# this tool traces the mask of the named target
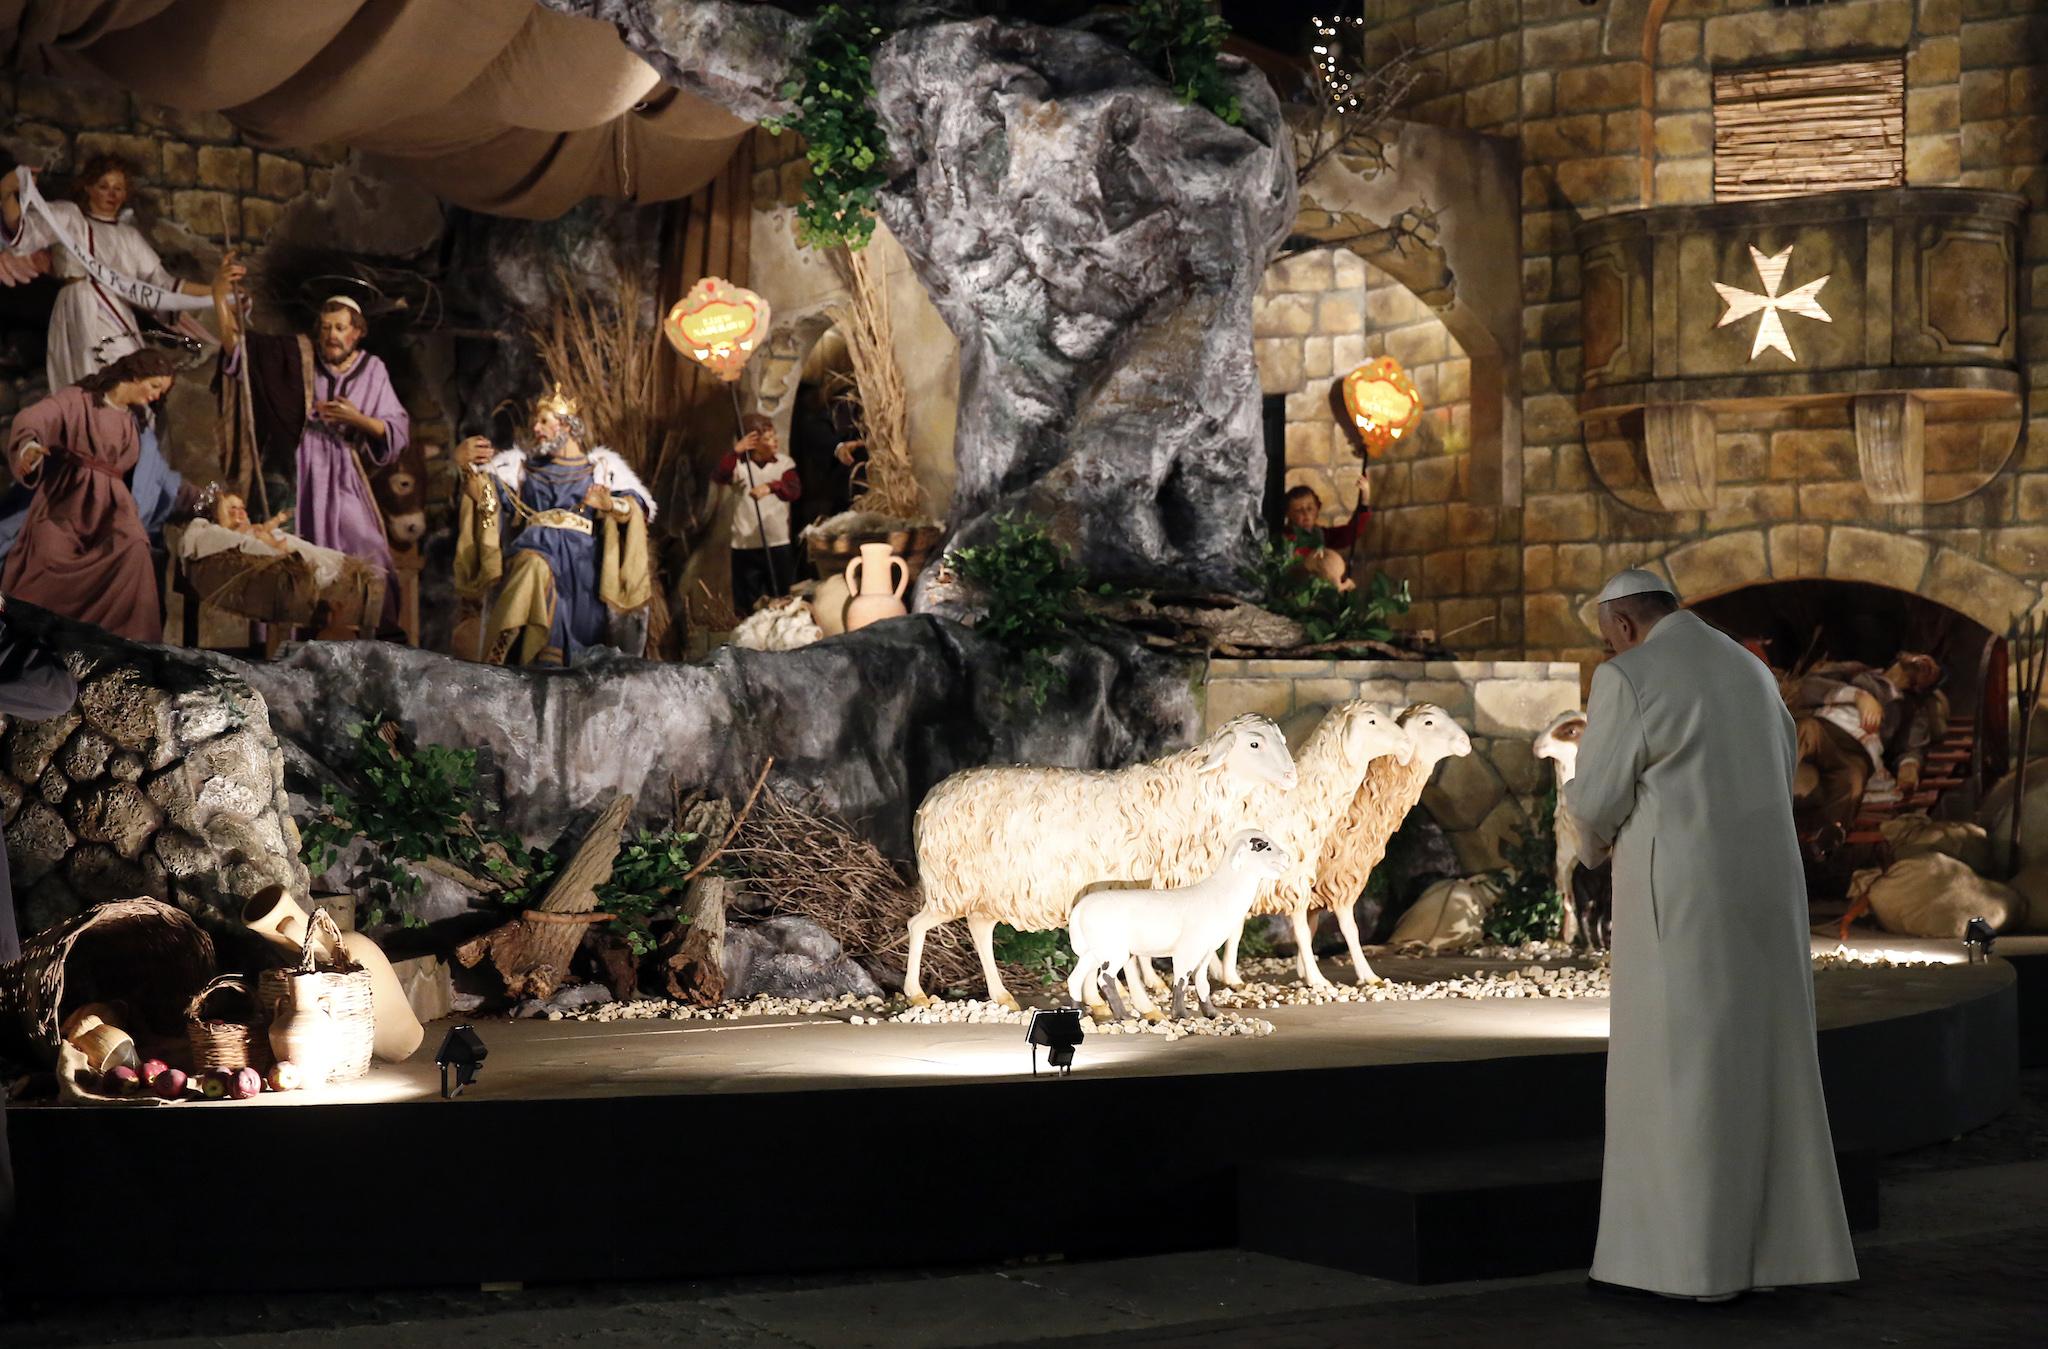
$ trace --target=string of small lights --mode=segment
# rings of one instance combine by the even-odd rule
[[[1363,75],[1362,64],[1363,31],[1366,24],[1365,15],[1354,16],[1315,17],[1311,20],[1317,39],[1311,48],[1319,78],[1333,106],[1346,112],[1359,107],[1359,85]],[[1346,27],[1352,31],[1348,35],[1356,40],[1360,48],[1361,68],[1348,71],[1339,60]]]

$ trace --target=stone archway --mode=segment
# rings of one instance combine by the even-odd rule
[[[1786,524],[1739,530],[1681,543],[1660,554],[1629,560],[1666,578],[1688,604],[1710,598],[1766,581],[1831,579],[1865,581],[1881,578],[1884,585],[1913,592],[1952,609],[1995,633],[2003,633],[2017,616],[2048,611],[2041,585],[2025,582],[1942,543],[1853,525]],[[1589,634],[1598,632],[1593,594],[1574,596],[1574,609]]]

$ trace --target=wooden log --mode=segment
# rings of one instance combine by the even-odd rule
[[[691,883],[685,895],[689,923],[676,950],[667,956],[663,973],[667,992],[678,1000],[708,1007],[726,1000],[726,989],[722,961],[726,923],[726,910],[733,884],[725,877],[703,876]]]
[[[534,921],[523,917],[494,929],[456,949],[462,965],[473,968],[487,957],[501,974],[511,997],[547,998],[567,975],[570,960],[588,925],[584,921],[559,921],[554,915],[588,915],[596,909],[596,888],[609,880],[634,801],[630,795],[619,794],[605,807],[568,861],[554,879]]]

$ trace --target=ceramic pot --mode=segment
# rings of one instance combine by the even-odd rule
[[[371,975],[375,1057],[390,1062],[403,1061],[416,1051],[424,1038],[424,1029],[414,1015],[402,987],[381,949],[366,934],[350,931],[341,933],[343,953]],[[296,957],[302,949],[307,929],[307,915],[280,886],[270,886],[257,893],[244,908],[244,924]],[[317,939],[328,958],[333,956],[324,939]]]
[[[811,599],[811,608],[814,620],[827,638],[846,631],[846,610],[851,598],[848,582],[843,574],[836,573],[818,584]]]
[[[289,999],[279,1005],[269,1029],[269,1041],[276,1062],[294,1064],[307,1084],[325,1083],[332,1071],[332,1053],[336,1033],[320,980],[302,978],[289,980]]]
[[[860,557],[849,563],[845,573],[846,584],[854,594],[845,611],[845,630],[850,632],[885,619],[903,616],[908,612],[901,599],[909,580],[908,566],[903,559],[894,555],[887,543],[868,543],[861,546]],[[902,569],[891,588],[890,581],[892,567]]]

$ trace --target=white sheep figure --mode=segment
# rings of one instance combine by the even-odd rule
[[[1279,880],[1296,862],[1267,832],[1248,828],[1231,837],[1222,864],[1206,879],[1179,889],[1110,889],[1093,891],[1079,899],[1069,916],[1067,930],[1077,958],[1067,985],[1071,1000],[1087,1004],[1100,1020],[1107,1014],[1095,995],[1098,983],[1115,1005],[1114,971],[1126,969],[1133,995],[1144,1009],[1145,997],[1139,962],[1162,957],[1171,959],[1172,1016],[1183,1015],[1185,990],[1191,980],[1203,1015],[1214,1016],[1206,970],[1213,952],[1228,936],[1241,930],[1256,893],[1267,880]]]
[[[1253,914],[1288,914],[1306,950],[1308,919],[1318,875],[1318,861],[1344,823],[1349,806],[1371,775],[1389,766],[1408,764],[1415,751],[1411,738],[1392,715],[1371,701],[1354,700],[1331,707],[1303,746],[1297,760],[1301,785],[1286,797],[1262,788],[1250,806],[1252,824],[1265,828],[1295,860],[1288,873],[1253,901]],[[1234,958],[1241,932],[1231,932],[1223,967],[1225,982],[1234,982]],[[1141,989],[1131,991],[1142,1012],[1149,1006]],[[1205,859],[1207,867],[1221,861],[1220,855]],[[1219,855],[1225,835],[1216,836]]]
[[[1383,860],[1389,840],[1422,796],[1438,765],[1443,759],[1471,753],[1470,736],[1439,706],[1422,702],[1402,711],[1397,720],[1412,742],[1412,756],[1377,760],[1347,804],[1337,808],[1342,822],[1328,832],[1317,864],[1312,893],[1295,899],[1292,909],[1253,908],[1255,913],[1290,912],[1296,937],[1302,982],[1314,987],[1330,987],[1314,958],[1309,915],[1314,908],[1331,908],[1344,937],[1360,984],[1378,982],[1364,956],[1356,923],[1355,905],[1372,870]],[[1226,955],[1224,981],[1238,987],[1235,943]]]
[[[931,790],[917,812],[913,832],[924,905],[909,921],[904,994],[915,1004],[929,1001],[918,980],[925,935],[934,925],[960,918],[968,923],[993,1002],[1017,1008],[994,963],[993,932],[1000,921],[1024,931],[1064,927],[1074,902],[1088,889],[1119,883],[1174,886],[1203,878],[1219,840],[1252,823],[1246,807],[1259,791],[1289,792],[1298,776],[1282,732],[1266,717],[1245,715],[1226,723],[1201,744],[1161,759],[1112,771],[1018,766],[974,768],[948,777]]]
[[[1565,804],[1565,789],[1575,775],[1576,757],[1587,724],[1585,712],[1574,710],[1557,715],[1533,742],[1534,757],[1552,763],[1558,798],[1553,817],[1555,841],[1554,883],[1562,900],[1561,942],[1574,943],[1578,936],[1579,915],[1574,900],[1574,871],[1581,851],[1577,825]]]

